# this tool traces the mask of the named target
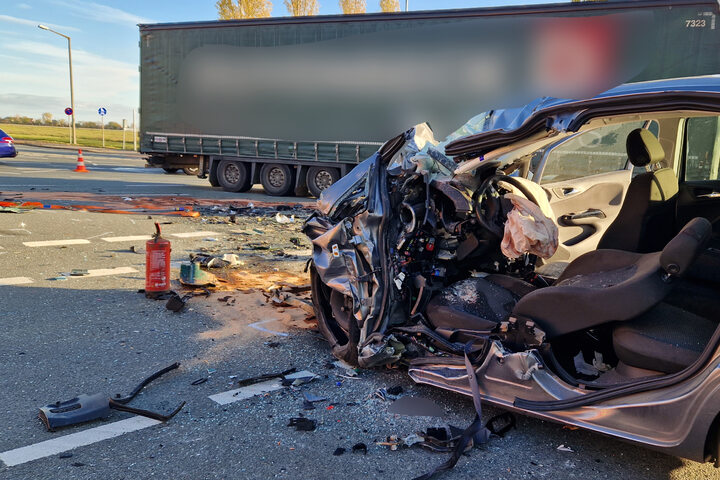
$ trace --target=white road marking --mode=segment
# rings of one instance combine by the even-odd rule
[[[83,278],[105,276],[133,273],[137,273],[138,271],[131,267],[116,267],[118,268],[100,269],[88,269],[88,275],[84,275],[72,276],[68,275],[68,278]]]
[[[101,240],[112,243],[116,242],[135,241],[145,240],[149,240],[153,237],[150,235],[137,235],[133,236],[127,236],[109,237],[105,237]]]
[[[172,236],[179,238],[190,238],[207,236],[218,235],[218,233],[217,232],[207,231],[196,231],[198,232],[175,233],[169,234]]]
[[[35,247],[58,246],[71,245],[90,244],[91,242],[85,239],[66,239],[64,240],[38,241],[28,242],[23,242],[23,246],[24,245],[28,247]]]
[[[32,279],[28,277],[10,277],[8,278],[0,278],[0,286],[7,286],[33,283]],[[3,252],[6,253],[8,252]]]
[[[159,424],[160,421],[140,416],[135,416],[127,419],[103,425],[79,432],[55,438],[31,445],[0,453],[0,460],[9,467],[57,454],[83,446],[88,445],[135,431]]]
[[[88,240],[93,239],[100,237],[113,233],[112,231],[108,231],[110,232],[106,232],[96,235],[92,236],[87,238]]]
[[[276,335],[288,337],[290,335],[288,333],[273,331],[266,328],[262,326],[264,324],[279,321],[276,319],[269,319],[249,324],[248,326],[257,330]]]
[[[208,398],[221,405],[225,405],[249,398],[258,395],[286,388],[282,384],[280,379],[275,379],[240,388],[212,395]],[[301,371],[286,376],[285,378],[290,380],[299,378],[310,377],[316,377],[314,373],[307,371]]]

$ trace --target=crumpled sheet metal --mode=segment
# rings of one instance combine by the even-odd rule
[[[558,248],[558,229],[552,220],[545,216],[538,206],[525,198],[512,194],[506,194],[505,198],[511,201],[515,208],[508,214],[504,230],[504,235],[501,245],[502,254],[513,260],[526,253],[534,254],[542,258],[550,258]]]

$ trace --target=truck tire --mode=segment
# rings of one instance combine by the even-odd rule
[[[197,176],[199,171],[199,167],[195,166],[196,167],[185,167],[183,168],[183,172],[187,175],[193,176]]]
[[[268,195],[275,196],[283,196],[287,195],[292,191],[294,184],[293,172],[289,166],[282,164],[266,164],[261,168],[260,175],[260,180],[265,191]]]
[[[327,167],[310,167],[307,174],[307,186],[310,193],[318,199],[322,191],[337,181],[340,177],[340,173],[337,168]]]
[[[241,162],[229,160],[223,160],[219,162],[217,170],[217,178],[220,185],[225,191],[234,192],[243,192],[248,191],[252,187],[249,173],[246,165]]]
[[[178,168],[163,168],[164,171],[169,174],[175,174],[178,170]]]

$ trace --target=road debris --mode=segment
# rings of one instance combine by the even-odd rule
[[[316,420],[309,419],[304,417],[294,417],[289,420],[288,427],[295,427],[296,431],[306,431],[308,432],[316,430],[317,424]]]
[[[175,363],[146,378],[128,395],[124,397],[118,394],[112,397],[105,394],[79,395],[67,401],[59,401],[40,408],[38,416],[49,431],[54,431],[58,428],[86,422],[109,416],[111,409],[132,413],[160,421],[167,421],[177,414],[186,403],[182,402],[174,411],[167,415],[128,406],[127,404],[148,384],[166,373],[179,367],[180,363]]]
[[[563,452],[574,453],[574,451],[572,448],[568,447],[563,444],[561,444],[555,449]]]

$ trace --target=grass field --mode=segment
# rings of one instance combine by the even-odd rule
[[[11,124],[0,124],[1,129],[17,140],[25,140],[46,142],[64,144],[69,144],[71,131],[69,127],[61,127]],[[102,147],[102,129],[78,128],[76,130],[77,141],[80,146]],[[122,142],[123,134],[122,130],[111,130],[105,129],[105,147],[118,149],[122,148]],[[131,131],[125,131],[126,142],[125,147],[128,150],[132,150],[133,144]]]

